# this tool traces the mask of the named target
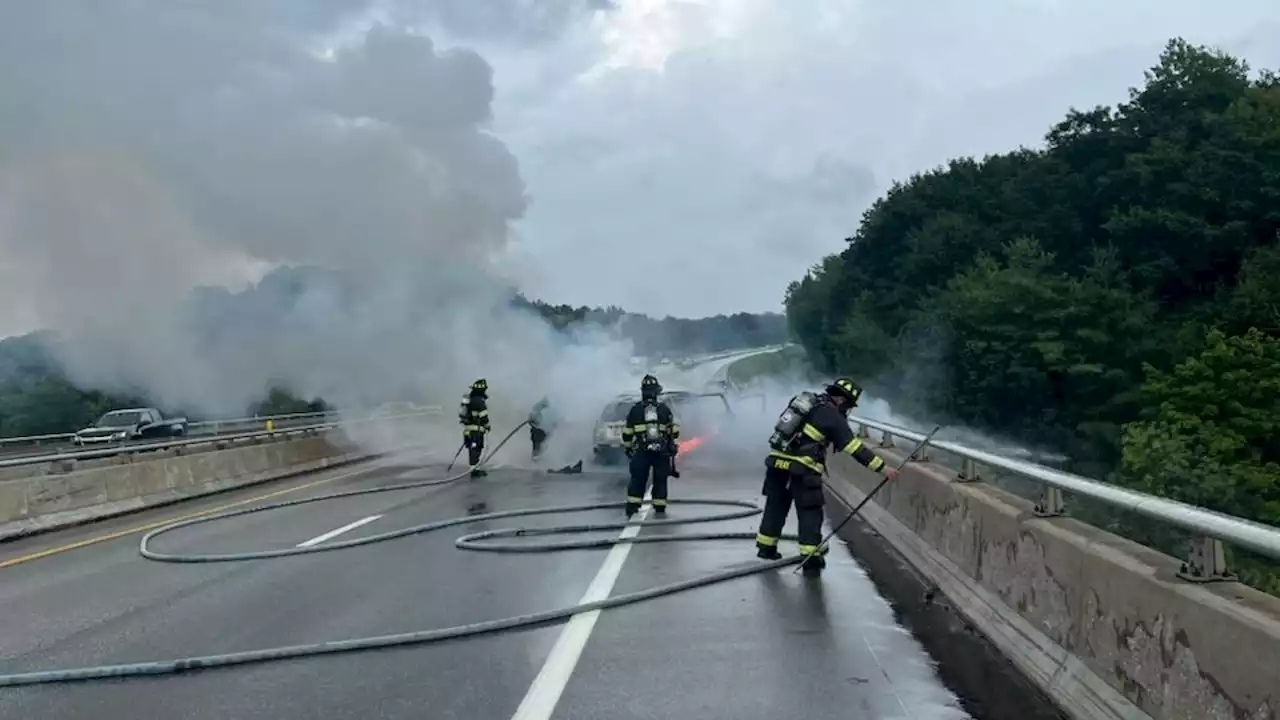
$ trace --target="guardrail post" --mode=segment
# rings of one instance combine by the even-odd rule
[[[887,431],[883,431],[881,440],[879,446],[883,448],[891,448],[895,446],[892,434]]]
[[[1226,568],[1225,547],[1221,540],[1207,536],[1196,536],[1191,538],[1188,549],[1188,558],[1181,566],[1178,577],[1189,582],[1202,583],[1228,581],[1235,581],[1237,577]]]
[[[1043,483],[1042,488],[1040,501],[1034,506],[1034,514],[1038,517],[1054,517],[1063,515],[1065,511],[1065,505],[1061,490],[1059,488]]]
[[[869,429],[867,425],[863,423],[858,423],[856,433],[857,437],[865,439],[870,439],[870,434]]]
[[[957,476],[957,481],[962,482],[976,482],[980,481],[980,472],[979,467],[976,461],[970,458],[962,458],[961,469]]]

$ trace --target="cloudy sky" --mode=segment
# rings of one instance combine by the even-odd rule
[[[305,262],[376,272],[482,262],[548,300],[686,316],[779,309],[784,286],[825,254],[838,249],[870,200],[891,182],[960,154],[992,152],[1032,143],[1069,107],[1119,101],[1173,34],[1240,52],[1256,66],[1280,67],[1280,2],[1273,0],[879,0],[243,0],[70,1],[45,3],[10,2],[0,12],[0,335],[44,325],[97,324],[106,298],[122,317],[198,282],[240,283],[276,263]]]
[[[1280,4],[1271,0],[982,0],[619,0],[617,9],[572,23],[553,39],[521,46],[489,37],[479,46],[496,69],[496,128],[520,162],[532,202],[517,232],[547,297],[575,303],[614,303],[646,312],[691,315],[779,308],[784,287],[824,254],[838,250],[869,202],[891,182],[960,154],[995,152],[1036,143],[1068,107],[1119,102],[1175,34],[1238,51],[1259,66],[1280,67]]]

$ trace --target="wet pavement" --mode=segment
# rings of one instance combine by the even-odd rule
[[[944,683],[933,659],[897,618],[861,565],[840,544],[821,580],[807,579],[783,569],[531,629],[421,646],[289,660],[164,677],[0,689],[0,717],[110,720],[143,717],[268,719],[530,718],[829,718],[1006,719],[999,714],[971,715]],[[575,605],[588,593],[620,594],[756,561],[750,541],[658,543],[603,550],[509,554],[464,552],[453,547],[456,536],[488,528],[619,521],[620,509],[492,521],[357,547],[277,559],[215,564],[161,564],[139,557],[136,527],[264,494],[284,484],[0,545],[0,563],[34,553],[44,556],[0,569],[0,673],[163,659],[451,626]],[[502,510],[622,500],[626,479],[619,471],[560,475],[502,468],[483,479],[320,502],[185,528],[155,540],[154,549],[170,552],[232,552],[292,547],[361,521],[334,542],[437,520]],[[672,484],[672,497],[758,500],[759,474],[701,468],[693,461]],[[302,488],[278,500],[442,476],[443,468],[399,463],[305,488],[308,478],[289,481]],[[640,529],[640,533],[690,533],[721,529],[754,532],[758,517],[710,523]],[[62,551],[61,547],[106,535],[121,537]],[[673,506],[671,516],[706,510]]]

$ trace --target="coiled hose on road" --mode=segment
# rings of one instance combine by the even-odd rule
[[[103,679],[180,674],[191,671],[362,650],[423,644],[545,625],[589,611],[619,607],[800,563],[802,556],[797,555],[773,561],[755,561],[700,577],[563,608],[444,628],[211,655],[135,663],[60,669],[0,675],[0,686],[23,686]],[[189,554],[156,552],[148,546],[156,537],[182,528],[260,512],[348,497],[448,484],[468,475],[473,468],[484,466],[526,423],[517,426],[475,466],[445,478],[328,494],[265,505],[178,522],[153,530],[142,538],[139,549],[142,557],[161,562],[197,563],[257,560],[339,550],[474,523],[506,518],[623,508],[624,503],[599,503],[504,511],[442,520],[355,539],[313,546],[228,554]],[[655,526],[685,525],[749,517],[762,511],[757,505],[745,501],[704,499],[700,500],[670,500],[670,504],[683,506],[704,505],[739,509],[714,514],[663,520],[500,529],[464,535],[455,540],[455,547],[463,550],[524,553],[610,547],[625,543],[682,542],[708,540],[754,540],[755,532],[721,532],[605,538],[548,542],[484,542],[495,539],[622,530],[630,525]]]

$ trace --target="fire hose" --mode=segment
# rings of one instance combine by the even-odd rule
[[[133,677],[173,675],[216,668],[357,651],[436,643],[448,640],[545,626],[587,612],[624,606],[769,571],[802,562],[805,556],[797,555],[771,561],[754,560],[699,577],[562,608],[449,627],[413,630],[396,634],[351,638],[217,654],[122,664],[90,666],[0,674],[0,685],[9,687]],[[302,547],[220,554],[163,553],[149,547],[157,537],[180,529],[241,516],[336,499],[452,483],[485,464],[527,423],[520,423],[477,464],[462,472],[437,479],[326,494],[252,507],[173,523],[148,532],[140,542],[139,553],[151,561],[179,563],[211,563],[253,561],[340,550],[470,524],[510,518],[624,508],[625,502],[610,502],[511,510],[441,520],[354,539]],[[508,540],[539,536],[572,535],[624,529],[638,521],[496,529],[463,535],[453,542],[461,550],[502,553],[528,553],[607,548],[626,543],[638,544],[722,540],[755,540],[755,532],[709,532],[533,542]],[[670,519],[639,521],[645,527],[707,523],[750,517],[762,511],[755,503],[729,499],[674,500],[671,505],[734,508],[723,512]],[[795,542],[794,534],[782,537]]]

